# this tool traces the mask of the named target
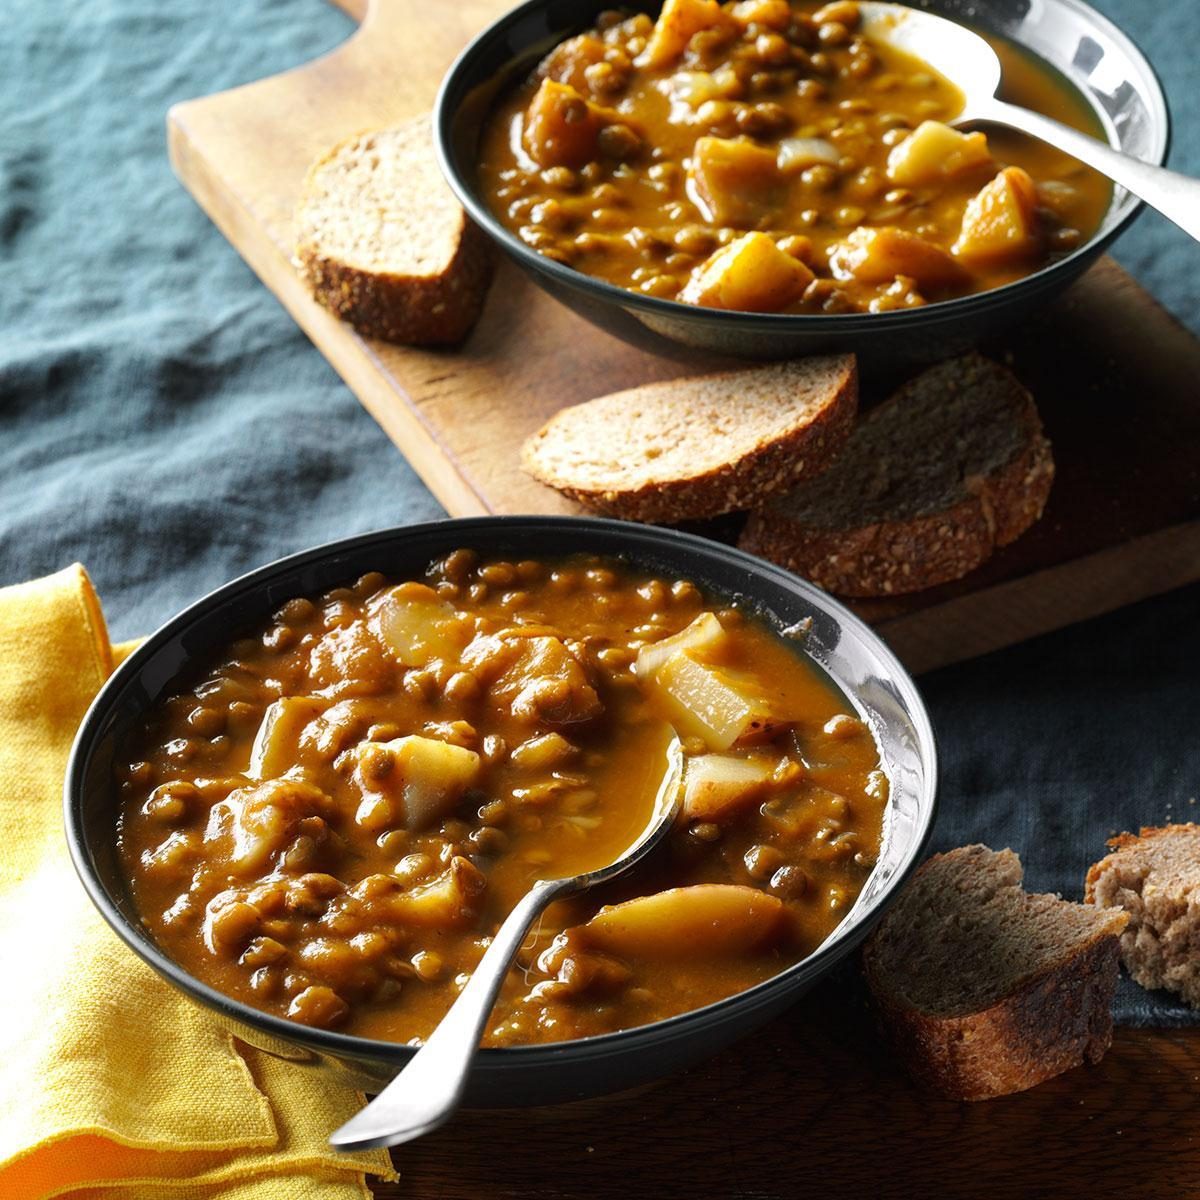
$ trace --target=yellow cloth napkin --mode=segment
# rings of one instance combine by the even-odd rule
[[[385,1151],[342,1157],[328,1148],[325,1137],[359,1108],[363,1097],[347,1089],[329,1089],[305,1070],[243,1045],[145,966],[119,942],[92,907],[70,865],[61,822],[61,788],[67,753],[84,711],[115,665],[99,603],[83,567],[75,566],[46,579],[0,590],[0,1039],[0,1198],[34,1200],[62,1196],[115,1200],[355,1200],[368,1196],[363,1173],[395,1178]]]

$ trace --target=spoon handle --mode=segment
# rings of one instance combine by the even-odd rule
[[[371,1103],[332,1134],[330,1144],[345,1151],[400,1144],[420,1136],[442,1124],[458,1105],[485,1025],[508,970],[531,925],[553,900],[573,889],[571,879],[536,882],[505,919],[462,992],[428,1040],[404,1068]]]
[[[1018,129],[1052,145],[1099,171],[1160,212],[1195,239],[1200,241],[1200,181],[1145,162],[1115,150],[1104,143],[1052,119],[1024,108],[993,99],[982,106],[971,105],[970,113],[961,118],[964,122],[977,120],[992,121]]]

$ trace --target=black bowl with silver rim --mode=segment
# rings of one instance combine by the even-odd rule
[[[633,343],[673,357],[693,357],[695,351],[763,360],[834,351],[856,351],[868,366],[930,361],[961,351],[1023,317],[1058,294],[1094,262],[1140,211],[1142,202],[1118,187],[1097,233],[1071,253],[1027,277],[988,291],[912,309],[870,314],[758,314],[710,309],[644,295],[584,274],[537,253],[503,225],[492,212],[480,188],[476,168],[480,127],[495,96],[526,73],[552,46],[592,25],[598,13],[613,6],[610,0],[527,0],[479,34],[454,63],[443,81],[434,111],[434,135],[443,174],[474,221],[541,287],[588,320]],[[1161,84],[1149,62],[1128,36],[1082,0],[999,0],[982,6],[970,0],[922,0],[917,6],[1006,38],[1045,62],[1073,85],[1090,105],[1111,146],[1146,161],[1162,165],[1169,147],[1170,119]],[[620,6],[655,14],[662,5],[654,1]]]
[[[300,553],[245,575],[196,602],[153,634],[115,673],[93,703],[76,737],[65,782],[66,829],[71,853],[82,882],[104,918],[134,953],[248,1043],[354,1086],[375,1091],[396,1074],[414,1052],[406,1046],[320,1030],[257,1011],[200,982],[162,952],[140,921],[118,864],[116,838],[119,795],[112,767],[149,710],[179,689],[194,671],[247,629],[256,627],[292,597],[313,595],[376,570],[398,579],[418,577],[431,561],[463,545],[485,554],[547,559],[585,552],[618,557],[639,566],[690,579],[710,592],[740,604],[779,630],[811,620],[804,649],[841,689],[873,731],[891,787],[882,853],[861,894],[834,933],[812,955],[764,983],[715,1004],[644,1027],[557,1044],[487,1049],[477,1055],[467,1102],[485,1107],[545,1103],[633,1087],[700,1060],[777,1015],[855,948],[878,919],[921,854],[934,818],[937,775],[936,749],[926,710],[911,679],[878,636],[836,601],[793,575],[744,553],[682,532],[597,519],[493,517],[438,522],[363,535]]]

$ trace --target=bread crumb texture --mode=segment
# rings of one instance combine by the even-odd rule
[[[1023,870],[1017,854],[976,845],[933,856],[915,873],[864,948],[864,970],[886,1032],[908,1070],[926,1087],[957,1100],[978,1100],[1024,1090],[1085,1061],[1098,1062],[1112,1041],[1111,1003],[1117,980],[1118,940],[1126,915],[1023,890]]]
[[[479,315],[493,269],[492,250],[484,234],[471,223],[443,179],[433,149],[430,117],[424,116],[394,128],[355,135],[334,147],[311,165],[296,213],[295,264],[318,302],[368,336],[401,343],[420,344],[456,343],[466,335]]]
[[[1086,878],[1086,899],[1090,904],[1128,914],[1128,923],[1120,938],[1121,959],[1132,978],[1145,988],[1163,988],[1178,994],[1190,1006],[1200,1009],[1200,826],[1191,823],[1142,828],[1138,835],[1124,833],[1108,842],[1113,852],[1091,867]]]
[[[593,509],[634,520],[666,522],[702,518],[749,507],[824,470],[848,436],[857,405],[857,372],[853,355],[821,357],[656,383],[607,395],[560,411],[524,444],[522,461],[527,473]]]
[[[738,544],[801,574],[836,594],[861,597],[909,593],[962,577],[1028,529],[1042,515],[1054,477],[1053,458],[1033,399],[1009,370],[973,353],[931,367],[861,418],[834,464],[820,476],[752,513]]]

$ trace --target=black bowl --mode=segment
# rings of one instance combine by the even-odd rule
[[[807,959],[746,992],[681,1016],[628,1031],[552,1045],[482,1050],[467,1091],[469,1104],[496,1106],[548,1102],[618,1090],[645,1082],[705,1057],[783,1010],[860,942],[918,859],[934,817],[937,764],[933,736],[923,704],[911,679],[878,637],[846,609],[807,583],[746,553],[680,532],[596,519],[503,517],[436,522],[360,536],[294,555],[237,579],[190,606],[150,637],[114,674],[85,716],[71,754],[65,785],[66,824],[71,854],[85,888],[115,933],[145,962],[251,1044],[372,1092],[392,1078],[414,1052],[405,1046],[318,1030],[257,1011],[212,989],[165,956],[138,919],[114,853],[118,792],[112,773],[128,737],[151,707],[181,687],[198,667],[242,632],[261,624],[288,599],[342,585],[373,569],[401,579],[418,574],[435,558],[461,545],[521,558],[562,556],[581,551],[617,556],[657,571],[692,579],[706,589],[744,604],[779,629],[810,617],[813,625],[805,648],[851,699],[874,730],[892,786],[881,858],[854,907],[824,945]]]
[[[632,343],[679,358],[681,349],[768,360],[829,351],[855,351],[868,367],[934,360],[958,352],[1025,316],[1036,306],[1054,297],[1096,260],[1141,209],[1141,202],[1119,188],[1097,234],[1069,255],[1031,275],[991,291],[913,309],[874,314],[829,315],[757,314],[708,309],[635,293],[581,273],[537,253],[499,223],[481,193],[476,171],[478,135],[496,94],[527,72],[550,47],[590,26],[599,12],[614,6],[613,0],[528,0],[489,26],[465,49],[445,77],[435,107],[434,134],[443,174],[471,217],[540,286],[587,319]],[[1004,36],[1031,51],[1068,79],[1091,105],[1114,147],[1150,162],[1164,163],[1169,143],[1170,118],[1160,82],[1138,47],[1108,20],[1080,0],[1001,0],[981,5],[972,0],[922,0],[921,7]],[[620,6],[655,13],[661,2],[631,2]]]

